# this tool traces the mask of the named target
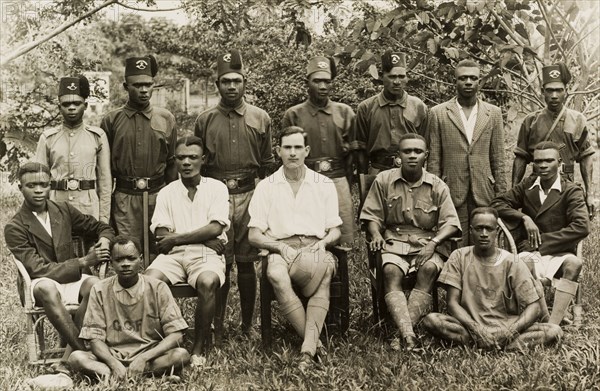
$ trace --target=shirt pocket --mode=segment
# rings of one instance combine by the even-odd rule
[[[402,213],[403,207],[403,201],[400,195],[391,195],[386,198],[385,203],[386,201],[387,216],[386,221],[392,224],[396,224],[405,220]]]
[[[265,121],[260,118],[256,116],[251,115],[247,112],[244,117],[245,123],[247,129],[252,131],[252,133],[261,137],[264,137],[266,125]]]
[[[417,200],[414,205],[414,213],[416,221],[418,222],[420,226],[419,228],[430,230],[436,226],[438,218],[438,206],[434,205],[429,202],[421,200]]]
[[[504,297],[503,292],[492,289],[483,287],[479,285],[476,285],[476,294],[483,307],[491,311],[496,313],[505,311]]]

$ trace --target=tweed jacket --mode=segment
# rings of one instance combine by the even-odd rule
[[[504,132],[501,109],[495,106],[478,99],[478,113],[471,143],[469,143],[466,134],[455,98],[436,106],[430,110],[428,122],[429,130],[429,153],[427,170],[445,181],[450,189],[451,196],[456,209],[463,205],[470,190],[477,206],[487,206],[495,196],[508,190],[505,175]]]
[[[97,220],[91,216],[83,214],[71,205],[65,202],[57,203],[47,200],[48,210],[52,234],[51,237],[29,208],[24,203],[20,209],[5,227],[4,232],[6,242],[9,249],[16,258],[23,263],[31,279],[46,277],[61,283],[67,283],[79,280],[82,272],[78,260],[75,256],[73,245],[72,232],[82,235],[95,234],[99,237],[104,237],[114,240],[114,232],[110,226]]]
[[[524,215],[530,216],[541,232],[541,245],[538,250],[543,255],[550,255],[568,252],[574,253],[576,245],[589,234],[589,218],[583,191],[581,187],[561,177],[561,192],[554,190],[550,191],[544,203],[540,204],[539,190],[537,186],[530,189],[537,177],[528,177],[509,191],[495,198],[490,205],[498,211],[499,215],[507,224],[511,231],[517,230],[515,240],[523,250],[535,250],[523,245],[527,238],[522,219]]]

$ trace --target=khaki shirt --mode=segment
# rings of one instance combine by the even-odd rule
[[[51,190],[50,199],[54,201],[64,201],[68,202],[84,214],[88,214],[104,222],[108,222],[110,214],[112,183],[110,164],[110,150],[108,140],[104,131],[99,128],[82,123],[73,129],[63,125],[49,129],[43,132],[39,140],[34,161],[47,165],[51,171],[51,179],[55,181],[71,178],[75,179],[96,181],[96,188],[88,190],[63,191]]]
[[[153,177],[163,175],[168,164],[173,161],[175,146],[177,139],[177,132],[175,124],[175,117],[168,110],[158,107],[149,106],[142,111],[138,111],[127,105],[109,113],[102,119],[101,128],[106,132],[111,148],[111,164],[113,177]]]
[[[368,155],[381,153],[388,154],[393,154],[397,152],[399,147],[399,138],[405,133],[417,133],[428,139],[427,130],[427,121],[428,111],[427,107],[419,98],[412,96],[405,92],[402,98],[396,102],[387,101],[382,92],[360,103],[357,110],[356,120],[356,140],[352,145],[352,149],[361,149],[366,150]]]
[[[198,116],[195,126],[195,135],[202,138],[205,146],[204,152],[207,157],[203,167],[207,176],[219,179],[230,176],[251,175],[256,176],[259,168],[264,168],[274,163],[272,148],[271,119],[265,111],[255,106],[242,102],[237,108],[228,108],[221,103],[214,107],[205,111]]]
[[[407,254],[413,252],[416,248],[423,247],[430,238],[434,236],[436,232],[448,226],[455,226],[460,232],[461,226],[457,213],[451,199],[448,187],[442,180],[423,169],[422,179],[411,186],[404,179],[400,168],[381,171],[373,183],[365,200],[359,219],[364,222],[372,221],[378,224],[381,229],[385,229],[384,239],[391,239],[409,244],[412,248],[406,250]],[[448,252],[447,246],[438,246],[438,250],[443,254]],[[396,226],[405,226],[398,231],[390,229]]]

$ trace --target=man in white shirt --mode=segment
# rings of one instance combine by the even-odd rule
[[[225,282],[225,258],[221,255],[227,239],[225,233],[230,223],[227,187],[221,181],[201,176],[200,171],[204,159],[202,141],[199,137],[191,136],[177,140],[175,151],[176,163],[180,178],[161,189],[158,195],[150,229],[156,235],[158,248],[161,253],[147,269],[146,274],[171,284],[186,282],[198,291],[198,299],[195,316],[195,339],[192,349],[191,365],[201,366],[212,344],[210,329],[215,313],[215,297],[217,290]]]
[[[533,163],[538,177],[529,177],[504,194],[494,199],[491,205],[510,228],[515,230],[514,234],[520,253],[520,258],[527,263],[540,290],[540,282],[554,283],[553,279],[558,279],[555,284],[556,290],[552,312],[548,319],[547,309],[542,306],[543,315],[549,323],[560,324],[570,303],[578,289],[577,281],[583,265],[583,260],[575,256],[577,243],[585,238],[589,232],[589,218],[584,193],[582,188],[559,175],[560,157],[559,146],[552,142],[543,142],[537,145],[533,153]]]
[[[281,131],[277,152],[284,166],[258,184],[250,204],[249,240],[253,246],[269,250],[267,277],[271,283],[281,310],[297,332],[304,340],[301,350],[302,355],[300,369],[309,367],[316,353],[319,337],[329,306],[329,285],[336,268],[336,259],[325,248],[339,241],[342,221],[339,216],[336,188],[331,180],[307,168],[303,163],[310,150],[306,143],[306,135],[301,127],[291,126]],[[309,299],[306,311],[292,287],[292,280],[301,290],[303,295]]]

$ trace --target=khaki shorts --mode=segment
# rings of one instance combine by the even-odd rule
[[[77,281],[69,283],[63,284],[59,283],[56,281],[46,277],[37,278],[32,280],[31,285],[31,298],[35,306],[34,287],[41,281],[48,281],[53,282],[61,296],[62,303],[65,305],[75,305],[79,304],[80,292],[81,287],[84,281],[93,276],[85,274],[82,274],[81,278]]]
[[[528,263],[533,264],[534,278],[538,279],[542,279],[546,278],[552,281],[556,273],[560,268],[566,259],[575,255],[571,253],[564,253],[553,255],[548,255],[542,256],[539,252],[523,252],[518,254],[520,260]]]
[[[416,255],[400,255],[389,253],[382,253],[382,266],[385,266],[387,264],[393,264],[400,268],[405,275],[417,271],[415,264]],[[435,252],[432,257],[426,262],[433,262],[437,269],[438,273],[441,272],[444,265],[444,262],[440,255]]]
[[[219,278],[221,287],[225,281],[225,260],[223,256],[217,254],[210,248],[203,246],[182,246],[174,249],[170,254],[160,254],[146,270],[156,269],[165,275],[169,280],[171,284],[183,283],[187,282],[191,286],[195,288],[197,280],[201,273],[208,272],[214,272]]]

